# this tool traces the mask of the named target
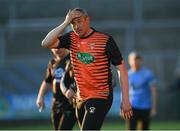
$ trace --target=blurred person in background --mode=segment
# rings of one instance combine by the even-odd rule
[[[55,130],[72,130],[74,125],[76,121],[75,113],[75,109],[73,107],[72,99],[68,99],[64,96],[66,95],[70,97],[68,98],[72,98],[75,97],[75,92],[71,89],[64,90],[62,91],[60,86],[60,82],[63,76],[67,71],[66,69],[69,64],[70,58],[69,54],[69,50],[65,49],[66,48],[63,48],[59,49],[51,49],[52,53],[53,53],[54,57],[49,63],[46,71],[46,75],[40,87],[36,103],[40,111],[45,107],[44,98],[45,94],[50,90],[52,90],[53,94],[53,102],[52,106],[51,119]],[[70,78],[66,78],[66,80],[64,80],[66,85],[66,87],[70,87],[73,84],[72,77]]]
[[[150,117],[155,115],[156,113],[156,105],[157,101],[156,90],[156,81],[154,76],[151,70],[147,68],[142,65],[142,56],[137,52],[134,51],[130,53],[128,57],[128,61],[130,66],[130,68],[128,71],[129,82],[130,94],[130,99],[132,107],[133,112],[133,116],[128,122],[128,126],[129,130],[133,130],[137,129],[138,122],[140,121],[141,123],[141,129],[144,130],[148,130],[149,128],[150,121]]]
[[[175,67],[174,74],[174,79],[171,86],[172,86],[172,89],[176,89],[174,90],[179,91],[180,89],[180,57],[179,60],[177,62],[176,69]]]
[[[42,46],[48,48],[65,48],[70,49],[71,59],[72,64],[74,72],[75,80],[77,87],[76,112],[79,125],[81,130],[100,130],[104,120],[112,104],[113,97],[112,80],[112,76],[110,67],[110,63],[116,66],[122,86],[122,98],[121,115],[126,121],[132,116],[132,112],[130,103],[129,99],[128,78],[127,72],[126,68],[125,63],[119,50],[112,36],[105,34],[94,29],[90,27],[90,18],[85,10],[80,8],[76,8],[67,12],[65,19],[62,23],[55,28],[49,32],[42,42]],[[62,35],[66,29],[70,24],[73,30],[73,31],[67,33]]]
[[[178,120],[180,120],[180,102],[178,101],[176,101],[180,99],[180,94],[179,96],[180,92],[180,57],[177,61],[177,64],[174,71],[174,75],[172,83],[170,84],[170,88],[169,92],[172,92],[173,94],[173,100],[174,108],[177,113],[177,115],[176,115]]]

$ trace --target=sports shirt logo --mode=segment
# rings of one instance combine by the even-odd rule
[[[59,82],[64,72],[65,71],[61,68],[58,68],[54,70],[54,76],[56,81]]]
[[[85,64],[91,64],[94,60],[94,56],[90,55],[92,54],[86,53],[77,52],[77,59],[84,63]]]
[[[89,109],[89,113],[92,114],[94,114],[96,109],[95,107],[90,107]]]

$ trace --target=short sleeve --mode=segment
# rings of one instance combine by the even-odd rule
[[[70,40],[71,42],[70,37],[70,33],[66,33],[66,34],[59,37],[59,41],[60,41],[57,48],[64,48],[69,49],[70,47]]]
[[[46,74],[44,80],[44,81],[48,83],[52,83],[53,81],[53,77],[51,72],[51,68],[52,66],[50,61],[46,70]]]
[[[113,65],[115,66],[120,65],[122,60],[123,60],[123,58],[120,51],[113,38],[110,36],[110,37],[107,44],[107,53],[108,57]]]

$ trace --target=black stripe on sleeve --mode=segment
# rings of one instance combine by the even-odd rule
[[[107,49],[107,53],[108,57],[113,65],[115,66],[120,65],[122,60],[123,60],[123,58],[119,49],[116,43],[112,37],[111,35],[109,39],[108,38]]]
[[[52,66],[52,62],[51,60],[48,64],[48,66],[46,70],[46,74],[44,80],[46,82],[50,84],[53,82],[53,77],[51,71]]]
[[[70,47],[71,40],[70,39],[70,33],[66,33],[66,34],[59,37],[60,42],[59,43],[57,48],[64,48],[69,49]]]

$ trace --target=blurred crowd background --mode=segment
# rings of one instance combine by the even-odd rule
[[[80,7],[86,9],[91,17],[93,27],[98,30],[112,35],[116,41],[127,63],[127,58],[129,51],[136,50],[143,54],[144,64],[152,69],[158,81],[158,108],[156,120],[180,120],[180,36],[180,0],[0,0],[0,121],[38,119],[46,119],[50,117],[51,94],[48,94],[46,100],[46,109],[41,113],[39,113],[35,103],[40,84],[44,77],[47,63],[52,56],[49,50],[41,47],[41,42],[47,33],[63,21],[68,10],[76,7]],[[119,117],[118,114],[120,104],[119,85],[118,83],[114,90],[115,97],[112,108],[107,117]],[[115,77],[117,75],[114,71]]]

